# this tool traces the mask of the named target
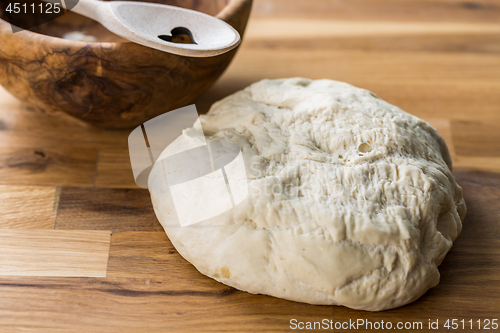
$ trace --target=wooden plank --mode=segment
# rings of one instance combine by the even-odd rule
[[[456,323],[463,319],[465,323],[471,325],[468,321],[472,319],[474,323],[474,330],[470,330],[466,325],[463,331],[478,332],[477,320],[481,319],[481,327],[483,327],[485,318],[491,323],[491,318],[497,318],[498,311],[500,311],[497,300],[488,299],[483,302],[479,301],[474,307],[470,306],[470,299],[461,299],[458,297],[449,295],[447,298],[442,294],[438,294],[434,289],[430,291],[417,302],[398,309],[381,312],[368,312],[360,311],[339,307],[334,307],[334,315],[335,321],[340,323],[352,321],[364,320],[373,323],[378,322],[391,323],[392,330],[396,331],[398,323],[410,325],[406,330],[402,325],[402,332],[450,332],[450,329],[443,327],[447,320],[456,319]],[[384,330],[376,329],[377,326],[367,326],[361,325],[356,329],[350,328],[339,330],[342,332],[364,332],[389,331],[389,329]],[[440,328],[434,329],[429,329],[429,321],[436,322],[437,320]],[[444,297],[447,302],[442,302]],[[468,286],[462,286],[466,289]]]
[[[345,20],[372,20],[395,21],[452,22],[485,22],[498,23],[500,8],[496,0],[457,1],[441,0],[408,0],[404,1],[394,0],[351,0],[347,1],[313,0],[315,2],[295,0],[292,5],[289,0],[255,0],[253,8],[252,18],[315,18]]]
[[[58,193],[58,190],[54,187],[15,186],[0,186],[0,229],[53,229],[54,227],[57,209],[56,205]]]
[[[152,206],[148,190],[140,189],[103,189],[67,188],[62,188],[59,203],[59,208],[55,228],[60,229],[85,230],[105,230],[122,231],[127,230],[158,231],[163,230],[156,218]]]
[[[473,157],[465,156],[456,156],[453,160],[453,164],[454,168],[460,168],[487,171],[496,173],[500,173],[500,157],[481,157],[471,156]]]
[[[451,93],[455,84],[465,84],[464,80],[471,80],[467,83],[473,87],[479,84],[498,88],[499,84],[497,80],[500,75],[500,58],[494,54],[470,54],[454,52],[416,52],[378,51],[368,52],[360,50],[323,50],[319,49],[305,50],[273,49],[271,57],[267,48],[253,48],[243,45],[241,52],[233,65],[232,71],[225,74],[233,79],[249,79],[253,81],[264,78],[277,78],[300,76],[308,77],[313,79],[326,78],[350,82],[359,81],[375,83],[381,81],[386,84],[391,82],[393,88],[398,84],[439,83],[444,84],[449,83],[454,84],[446,90]],[[254,58],[263,58],[267,61],[255,62]],[[262,73],[267,73],[263,78]]]
[[[132,277],[136,278],[155,277],[169,276],[173,271],[177,271],[182,268],[191,275],[197,278],[201,277],[193,266],[183,259],[173,246],[164,232],[114,232],[112,237],[108,267],[108,277]],[[182,261],[177,263],[172,263],[171,260]]]
[[[109,253],[110,231],[72,231],[50,230],[10,230],[2,229],[0,233],[0,276],[56,276],[79,277],[105,277]]]
[[[481,120],[495,122],[500,120],[500,112],[494,110],[500,101],[500,85],[496,82],[473,80],[468,81],[464,78],[459,78],[455,82],[435,80],[432,74],[428,73],[428,79],[412,83],[406,82],[402,79],[395,79],[395,82],[377,83],[366,82],[358,85],[366,89],[374,91],[382,98],[406,111],[424,119],[436,118],[438,114],[440,119],[463,120]],[[456,149],[455,131],[452,121],[452,130]],[[399,87],[396,86],[399,81]]]
[[[139,287],[149,291],[154,290],[158,291],[167,286],[185,294],[189,290],[190,295],[200,296],[204,293],[215,293],[228,295],[223,301],[227,310],[221,318],[217,318],[219,297],[209,297],[200,300],[200,304],[215,306],[215,309],[199,314],[198,319],[192,318],[194,327],[188,327],[195,330],[218,331],[224,330],[229,331],[281,332],[289,330],[289,322],[293,317],[301,321],[331,319],[331,307],[323,306],[316,306],[281,300],[272,297],[253,295],[243,292],[237,291],[201,274],[188,262],[180,258],[166,238],[165,233],[137,232],[113,233],[108,270],[108,279],[114,280],[132,277],[136,280],[147,279],[149,287]],[[183,298],[182,303],[177,303],[176,310],[182,313],[193,312],[187,307],[190,297]],[[244,308],[244,317],[237,319],[239,323],[232,322],[235,315],[239,317],[240,306]],[[203,322],[211,327],[198,327],[198,322]],[[121,294],[131,294],[123,286]],[[175,291],[170,291],[165,293],[171,296],[175,295]],[[172,327],[176,327],[180,322],[176,321]],[[252,322],[247,318],[256,318]],[[172,307],[165,306],[166,311]]]
[[[135,183],[129,157],[128,146],[125,145],[121,147],[100,149],[95,186],[105,188],[129,188],[136,189],[140,188]]]
[[[60,186],[68,185],[79,186],[93,186],[96,166],[97,150],[93,149],[76,149],[69,147],[52,147],[50,148],[37,146],[20,148],[16,147],[0,146],[0,184],[5,185],[37,185]]]
[[[149,232],[143,231],[125,231],[121,232],[113,232],[111,240],[110,257],[112,261],[117,261],[121,259],[137,259],[158,260],[183,259],[174,247],[164,231]],[[111,267],[108,271],[112,271]]]
[[[487,122],[500,122],[500,114],[497,107],[500,103],[500,86],[499,81],[500,73],[493,68],[500,69],[500,60],[497,56],[476,54],[472,55],[446,52],[440,53],[382,52],[319,50],[261,48],[255,48],[244,46],[233,63],[230,71],[205,94],[199,97],[195,102],[199,111],[206,112],[212,103],[253,83],[264,78],[281,78],[299,76],[314,79],[328,78],[343,81],[374,92],[380,97],[404,110],[424,119],[435,118],[469,121],[473,120]],[[267,59],[258,63],[253,59]]]
[[[78,330],[85,326],[85,332],[286,332],[290,331],[289,322],[292,317],[301,320],[333,320],[331,306],[316,306],[287,301],[265,296],[248,294],[217,283],[217,288],[202,285],[171,274],[161,279],[109,279],[26,278],[22,281],[0,277],[0,326],[7,331],[17,330],[63,332]]]
[[[347,36],[335,34],[311,38],[310,35],[299,39],[290,38],[282,39],[278,37],[274,38],[266,38],[262,39],[247,35],[243,45],[246,47],[255,48],[299,50],[305,48],[310,49],[333,50],[360,50],[372,52],[375,51],[387,51],[424,52],[456,52],[459,50],[463,53],[485,53],[496,54],[500,53],[500,34],[494,33],[473,33],[455,34],[434,33],[430,34],[417,34],[413,35],[407,34],[400,35],[396,34],[391,35],[387,34],[383,35],[361,35]]]
[[[324,74],[320,74],[320,68],[308,73],[306,67],[294,74],[315,79],[328,78],[339,80],[347,79],[350,84],[372,91],[385,100],[392,104],[397,106],[406,111],[423,119],[448,119],[466,121],[476,121],[494,123],[500,123],[500,114],[496,105],[500,105],[500,84],[496,82],[484,82],[460,80],[454,82],[434,80],[408,81],[403,78],[397,79],[382,78],[374,83],[370,78],[371,73],[364,77],[352,76],[349,80],[349,73],[344,76],[331,74],[333,65],[325,66]],[[261,78],[255,77],[243,67],[239,68],[241,63],[237,62],[233,65],[236,70],[241,71],[238,76],[228,73],[224,81],[218,82],[206,93],[195,100],[199,112],[206,113],[212,104],[223,97],[246,87]],[[282,67],[278,69],[269,69],[269,76],[273,75],[277,78],[286,76],[286,68]],[[343,59],[340,63],[346,63],[348,59]],[[455,127],[452,122],[452,128],[455,135]],[[353,68],[353,72],[358,70]]]
[[[48,147],[62,147],[60,146],[83,148],[95,148],[121,146],[126,146],[128,136],[131,130],[118,130],[110,131],[90,126],[65,114],[46,114],[29,109],[0,86],[0,146],[6,146],[29,147],[35,146]]]
[[[310,39],[312,34],[316,38],[320,38],[336,36],[348,37],[369,36],[388,36],[397,35],[401,36],[428,35],[457,35],[472,34],[476,35],[493,34],[500,34],[500,25],[498,22],[490,23],[475,23],[425,22],[408,22],[333,20],[329,19],[309,19],[286,18],[278,19],[275,18],[271,19],[255,19],[251,21],[245,35],[247,40],[272,40],[277,39],[282,40],[293,40],[297,41],[305,39]]]
[[[490,122],[472,121],[453,121],[452,126],[458,155],[463,156],[499,157],[500,157],[500,123],[491,121]]]
[[[470,249],[471,253],[477,253],[477,249],[481,248],[483,241],[489,241],[500,242],[500,207],[498,203],[500,199],[500,173],[487,172],[479,170],[458,169],[454,172],[457,182],[463,187],[464,196],[468,209],[463,231],[465,236],[460,236],[459,241],[465,241],[472,242],[476,241],[475,250]],[[497,273],[500,269],[500,265],[493,264],[488,268]],[[493,253],[484,253],[485,257],[492,260],[496,251]],[[464,252],[473,243],[467,243],[463,248]],[[498,256],[494,260],[500,260]],[[490,244],[484,244],[485,247]],[[476,265],[471,262],[472,266]]]

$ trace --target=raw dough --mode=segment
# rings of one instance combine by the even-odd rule
[[[209,113],[200,119],[209,141],[233,142],[242,148],[246,165],[250,192],[245,200],[230,211],[204,222],[184,228],[172,224],[175,214],[168,191],[150,190],[156,214],[178,252],[202,273],[234,288],[257,294],[265,294],[305,303],[343,305],[351,308],[375,311],[398,307],[415,300],[440,281],[438,267],[461,230],[466,208],[461,191],[451,172],[451,160],[447,147],[438,132],[427,123],[382,100],[371,92],[337,81],[294,78],[260,81],[214,104]],[[189,147],[193,139],[186,130],[172,145]],[[158,180],[151,176],[150,184]]]

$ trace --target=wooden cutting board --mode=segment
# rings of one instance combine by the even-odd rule
[[[290,320],[301,322],[327,321],[346,322],[364,319],[373,322],[422,322],[423,331],[428,331],[429,321],[439,321],[439,331],[450,331],[444,327],[447,319],[465,320],[466,331],[481,332],[488,319],[500,319],[500,8],[495,1],[458,2],[443,0],[428,1],[360,0],[351,1],[301,0],[257,0],[246,38],[232,66],[218,83],[195,102],[199,110],[206,111],[213,102],[260,79],[298,76],[337,79],[371,90],[382,98],[430,122],[442,133],[453,155],[454,173],[464,192],[468,210],[462,233],[441,266],[441,283],[412,304],[393,310],[371,313],[333,306],[315,306],[237,291],[200,274],[176,252],[155,218],[147,191],[134,186],[127,153],[127,131],[108,131],[90,128],[69,118],[55,119],[29,110],[0,88],[0,332],[30,331],[35,332],[280,332],[291,331]]]

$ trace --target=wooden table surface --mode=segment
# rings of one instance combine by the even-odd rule
[[[176,252],[155,218],[147,191],[134,186],[127,151],[127,131],[108,131],[90,128],[68,118],[58,119],[32,112],[0,87],[0,332],[65,332],[290,332],[290,320],[307,321],[334,320],[338,322],[362,319],[388,322],[422,322],[426,332],[429,321],[439,320],[439,331],[450,331],[444,327],[446,319],[474,320],[473,332],[479,332],[477,320],[500,319],[500,6],[497,0],[458,1],[448,0],[256,0],[245,40],[233,63],[217,84],[195,102],[199,110],[206,111],[213,102],[260,79],[298,76],[341,80],[371,90],[384,99],[433,124],[444,137],[453,155],[454,173],[464,192],[468,210],[462,233],[441,266],[441,283],[414,303],[394,310],[372,313],[331,306],[315,306],[237,291],[200,274]]]

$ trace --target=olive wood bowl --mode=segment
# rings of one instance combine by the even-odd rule
[[[186,57],[163,52],[126,41],[108,31],[97,22],[69,11],[56,19],[28,31],[13,33],[9,23],[0,19],[0,84],[12,94],[30,107],[48,114],[58,115],[63,112],[95,126],[107,128],[131,128],[165,112],[185,106],[210,87],[224,71],[236,53],[236,49],[222,55],[204,58]],[[155,2],[188,8],[216,16],[230,24],[243,36],[251,9],[252,0],[156,0]],[[66,33],[76,31],[96,37],[96,42],[91,43],[62,39]]]

